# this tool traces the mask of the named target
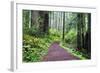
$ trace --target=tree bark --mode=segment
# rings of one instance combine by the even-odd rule
[[[65,35],[64,36],[65,32],[65,12],[63,12],[63,38],[62,38],[64,41],[64,37]]]
[[[82,16],[81,15],[83,14],[79,13],[77,16],[78,18],[77,31],[77,49],[80,50],[82,49],[82,35],[81,37],[82,33],[82,29],[81,31],[82,27],[81,28],[82,24]]]

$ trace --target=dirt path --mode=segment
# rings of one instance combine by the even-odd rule
[[[78,60],[80,59],[76,57],[69,53],[64,49],[59,46],[59,43],[55,42],[52,44],[51,45],[49,48],[48,53],[45,57],[44,55],[43,61],[55,61],[68,60]]]

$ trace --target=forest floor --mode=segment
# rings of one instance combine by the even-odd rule
[[[48,50],[47,56],[46,54],[43,58],[43,61],[55,61],[68,60],[79,60],[79,58],[73,55],[66,50],[64,48],[60,47],[58,42],[53,42],[55,43],[52,43]]]

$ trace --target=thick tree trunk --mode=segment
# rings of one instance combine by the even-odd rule
[[[87,22],[88,26],[88,29],[86,33],[85,40],[85,47],[87,50],[87,55],[88,53],[90,59],[91,55],[91,14],[86,15],[88,16],[88,24]]]
[[[91,14],[88,14],[88,52],[91,52]]]
[[[77,49],[80,50],[81,48],[81,26],[80,28],[81,24],[81,18],[80,14],[77,15],[78,19],[77,30]]]
[[[43,32],[44,32],[48,33],[49,27],[48,23],[49,23],[48,19],[49,21],[49,15],[47,11],[44,16],[44,21]]]
[[[39,11],[31,11],[31,25],[33,26],[34,25],[38,25],[38,20],[37,22],[39,15]]]
[[[84,42],[85,44],[84,39],[85,41],[84,37],[84,33],[85,31],[84,30],[85,26],[84,28],[85,22],[84,13],[79,13],[78,15],[78,19],[77,32],[77,48],[80,50],[84,48]]]

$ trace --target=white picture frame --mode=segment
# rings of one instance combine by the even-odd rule
[[[95,46],[96,48],[95,41],[95,37],[96,21],[96,8],[94,7],[80,7],[82,6],[78,7],[77,6],[75,7],[76,6],[55,5],[35,4],[31,2],[12,2],[11,5],[11,9],[12,7],[11,12],[12,12],[11,15],[12,13],[11,21],[12,19],[11,23],[12,32],[11,38],[12,36],[12,45],[11,49],[12,47],[11,53],[12,57],[11,58],[11,70],[14,71],[28,71],[36,69],[38,70],[41,69],[48,69],[61,68],[74,67],[91,66],[95,66],[96,64],[97,59],[96,54],[96,50]],[[83,60],[67,61],[47,62],[30,63],[22,63],[22,9],[40,10],[44,10],[47,11],[45,10],[58,11],[64,11],[79,12],[84,12],[82,13],[86,12],[91,13],[91,59],[89,60]]]

